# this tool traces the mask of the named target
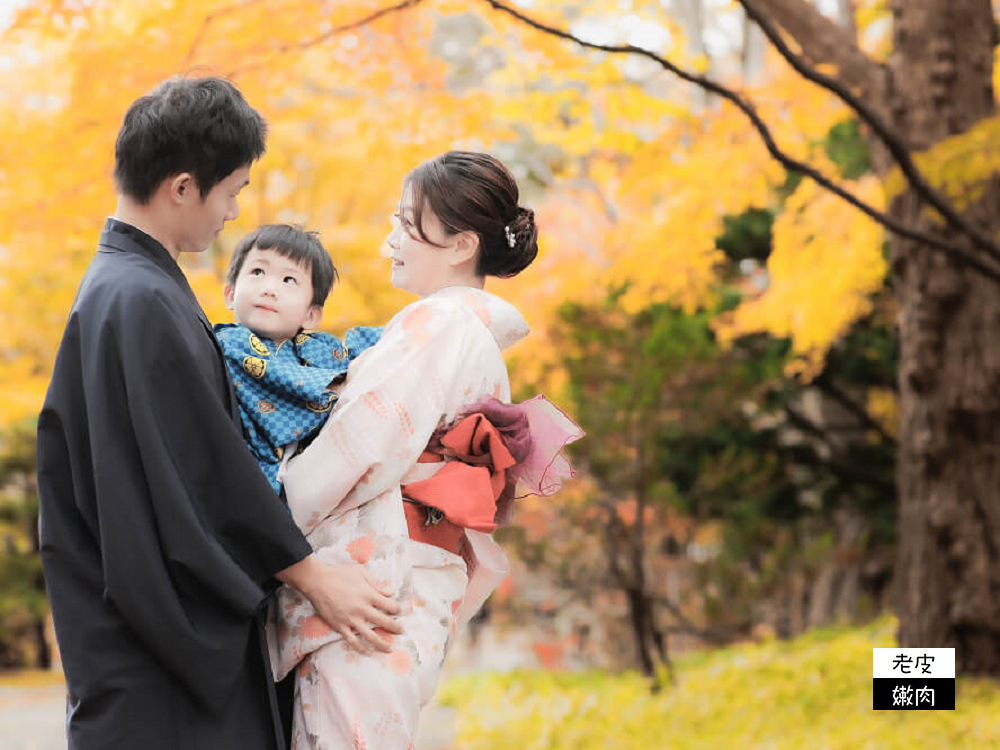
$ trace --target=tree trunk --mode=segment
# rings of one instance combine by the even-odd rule
[[[635,641],[639,663],[642,673],[648,677],[653,677],[656,673],[654,658],[652,648],[652,639],[648,627],[650,619],[646,611],[648,601],[642,590],[636,587],[631,587],[625,590],[628,605],[629,617]]]
[[[893,281],[897,296],[900,351],[899,537],[895,581],[901,647],[955,647],[958,672],[1000,675],[1000,287],[914,242],[893,237],[891,243]],[[995,26],[990,0],[892,0],[894,44],[886,103],[892,120],[914,151],[924,150],[994,114],[992,79]],[[981,201],[966,213],[995,236],[1000,228],[1000,184],[995,177]],[[933,231],[936,225],[922,213],[923,205],[913,193],[904,193],[891,204],[892,212],[907,223]]]
[[[646,494],[646,476],[644,434],[641,422],[637,420],[635,427],[636,435],[635,439],[636,453],[634,468],[634,486],[636,506],[636,515],[631,528],[622,525],[622,536],[629,567],[627,574],[619,573],[623,581],[627,581],[625,588],[630,618],[637,647],[640,666],[644,675],[655,678],[657,674],[657,664],[667,665],[672,676],[672,667],[669,662],[665,639],[656,622],[656,611],[646,574],[645,512],[647,507]]]
[[[51,668],[52,664],[51,652],[49,646],[46,627],[46,620],[43,618],[37,618],[32,628],[36,647],[35,668],[47,670]]]

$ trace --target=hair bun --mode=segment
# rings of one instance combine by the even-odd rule
[[[534,213],[532,209],[518,206],[515,217],[505,228],[506,247],[502,257],[495,257],[488,274],[502,277],[511,277],[523,270],[537,257],[537,230],[534,220]]]
[[[516,218],[511,223],[511,230],[518,232],[525,231],[534,229],[534,213],[532,209],[518,206]]]
[[[533,210],[519,206],[519,190],[513,175],[498,159],[486,153],[459,151],[450,151],[417,166],[407,177],[404,184],[411,192],[417,228],[422,227],[421,210],[426,203],[449,235],[466,231],[474,231],[480,240],[475,271],[480,276],[512,277],[525,269],[537,255],[537,233]],[[420,229],[421,240],[428,241]]]
[[[507,245],[510,249],[515,249],[521,241],[529,236],[534,229],[534,212],[530,209],[519,206],[518,205],[515,216],[504,228],[504,232]]]

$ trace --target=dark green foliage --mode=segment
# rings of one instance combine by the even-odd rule
[[[729,260],[736,262],[746,259],[752,259],[762,262],[766,261],[771,251],[772,234],[771,230],[775,214],[770,210],[752,207],[737,216],[727,216],[723,218],[723,233],[716,240],[716,246],[725,253]]]
[[[856,179],[872,169],[868,147],[860,133],[857,121],[853,119],[839,123],[831,128],[824,144],[826,152],[829,158],[840,167],[841,177],[852,180]]]
[[[44,634],[48,609],[38,545],[38,502],[35,475],[35,428],[33,423],[26,423],[8,431],[0,437],[0,668],[27,667],[47,667],[50,657]]]

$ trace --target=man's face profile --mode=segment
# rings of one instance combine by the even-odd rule
[[[213,187],[203,199],[197,184],[192,176],[188,175],[185,183],[174,187],[181,212],[183,240],[181,246],[181,252],[203,252],[215,239],[222,230],[226,222],[236,219],[239,215],[238,197],[240,192],[249,182],[250,166],[246,165],[237,169]]]

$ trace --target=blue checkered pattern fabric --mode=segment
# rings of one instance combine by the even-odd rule
[[[350,361],[380,340],[384,327],[356,327],[348,330],[343,341],[327,333],[303,333],[278,345],[239,324],[218,324],[214,329],[223,351],[239,404],[244,436],[262,471],[277,493],[282,488],[277,476],[286,445],[308,438],[322,426],[336,402],[336,396],[327,389],[331,382],[346,375]]]

